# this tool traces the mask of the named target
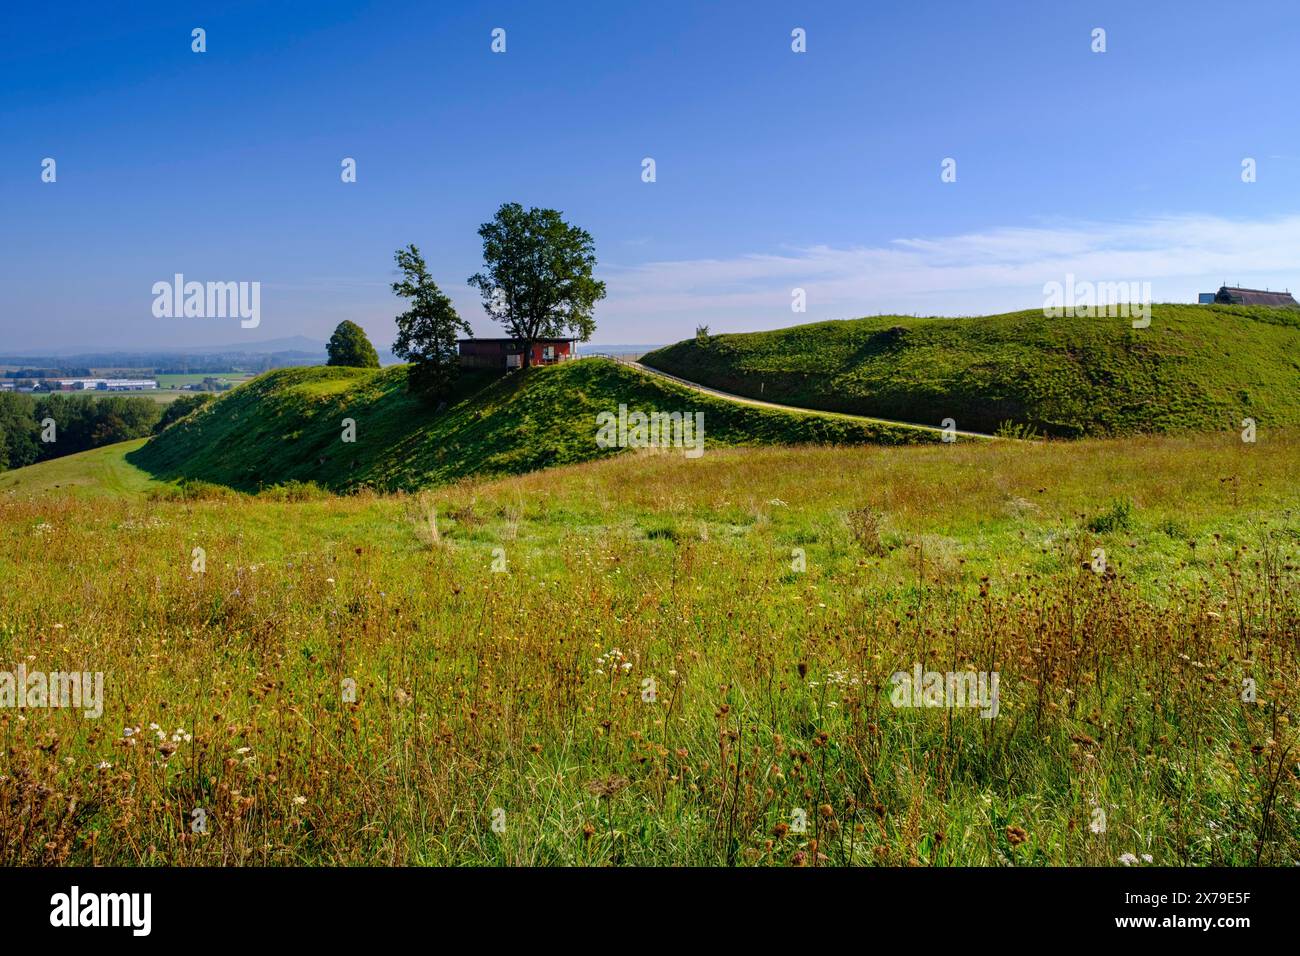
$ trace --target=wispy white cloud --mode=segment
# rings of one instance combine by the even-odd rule
[[[1118,222],[1051,223],[1032,227],[1003,228],[936,238],[900,238],[881,246],[842,248],[816,246],[718,259],[662,261],[630,266],[608,266],[600,270],[610,293],[598,312],[602,341],[667,341],[689,336],[700,321],[719,331],[771,328],[807,321],[882,313],[965,315],[1040,307],[1044,284],[1072,274],[1082,282],[1150,282],[1154,301],[1195,301],[1195,293],[1215,289],[1223,281],[1276,288],[1300,286],[1300,215],[1248,222],[1209,216],[1183,215]],[[791,293],[796,286],[807,291],[807,314],[791,312]]]

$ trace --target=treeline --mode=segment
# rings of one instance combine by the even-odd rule
[[[11,469],[109,444],[149,435],[160,422],[163,412],[159,404],[149,398],[114,395],[102,396],[37,395],[26,393],[0,392],[0,470]]]
[[[13,370],[3,371],[3,377],[10,379],[34,379],[91,377],[93,372],[87,367],[45,367],[41,368],[33,367],[26,367]]]

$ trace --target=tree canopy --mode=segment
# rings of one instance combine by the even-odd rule
[[[556,209],[525,208],[517,203],[503,203],[493,219],[478,228],[483,242],[484,270],[469,278],[469,284],[479,289],[486,312],[503,325],[509,335],[524,342],[524,365],[530,364],[532,343],[537,339],[570,335],[586,342],[595,329],[594,304],[606,295],[606,285],[592,276],[596,261],[593,238],[583,229],[566,223]]]
[[[380,368],[377,352],[361,327],[350,320],[344,320],[335,329],[327,345],[328,360],[326,365],[367,368]]]

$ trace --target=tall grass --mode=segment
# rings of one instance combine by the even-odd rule
[[[0,668],[106,671],[105,715],[96,721],[66,710],[0,709],[0,864],[910,865],[1161,864],[1291,865],[1300,860],[1300,766],[1295,711],[1300,698],[1296,436],[1271,434],[1254,448],[1221,436],[1075,444],[729,450],[691,462],[669,454],[631,455],[493,482],[466,482],[416,496],[149,498],[0,497]],[[919,665],[936,671],[998,671],[1001,709],[992,720],[966,708],[894,708],[889,675]],[[1125,520],[1089,530],[1114,501],[1125,501]]]

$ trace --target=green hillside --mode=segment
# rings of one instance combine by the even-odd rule
[[[335,491],[365,485],[380,489],[407,489],[475,475],[517,474],[552,465],[580,462],[619,452],[596,446],[596,414],[627,405],[630,410],[704,412],[705,449],[735,445],[822,443],[848,444],[933,442],[935,433],[811,414],[798,414],[745,406],[703,395],[608,360],[590,359],[500,377],[482,374],[462,376],[459,393],[442,409],[434,409],[406,391],[407,366],[375,370],[326,367],[284,369],[265,374],[181,421],[127,457],[129,461],[160,480],[198,479],[249,491],[291,481],[311,481]],[[355,420],[356,442],[343,442],[343,419]]]
[[[768,401],[936,425],[950,416],[960,429],[992,432],[1004,421],[1026,423],[1047,434],[1066,437],[1239,428],[1242,417],[1254,417],[1261,427],[1300,424],[1300,312],[1229,306],[1154,305],[1149,328],[1133,329],[1130,319],[1100,317],[1046,318],[1041,310],[959,319],[886,316],[811,324],[771,332],[715,335],[704,344],[689,340],[649,353],[642,363],[703,385]]]

